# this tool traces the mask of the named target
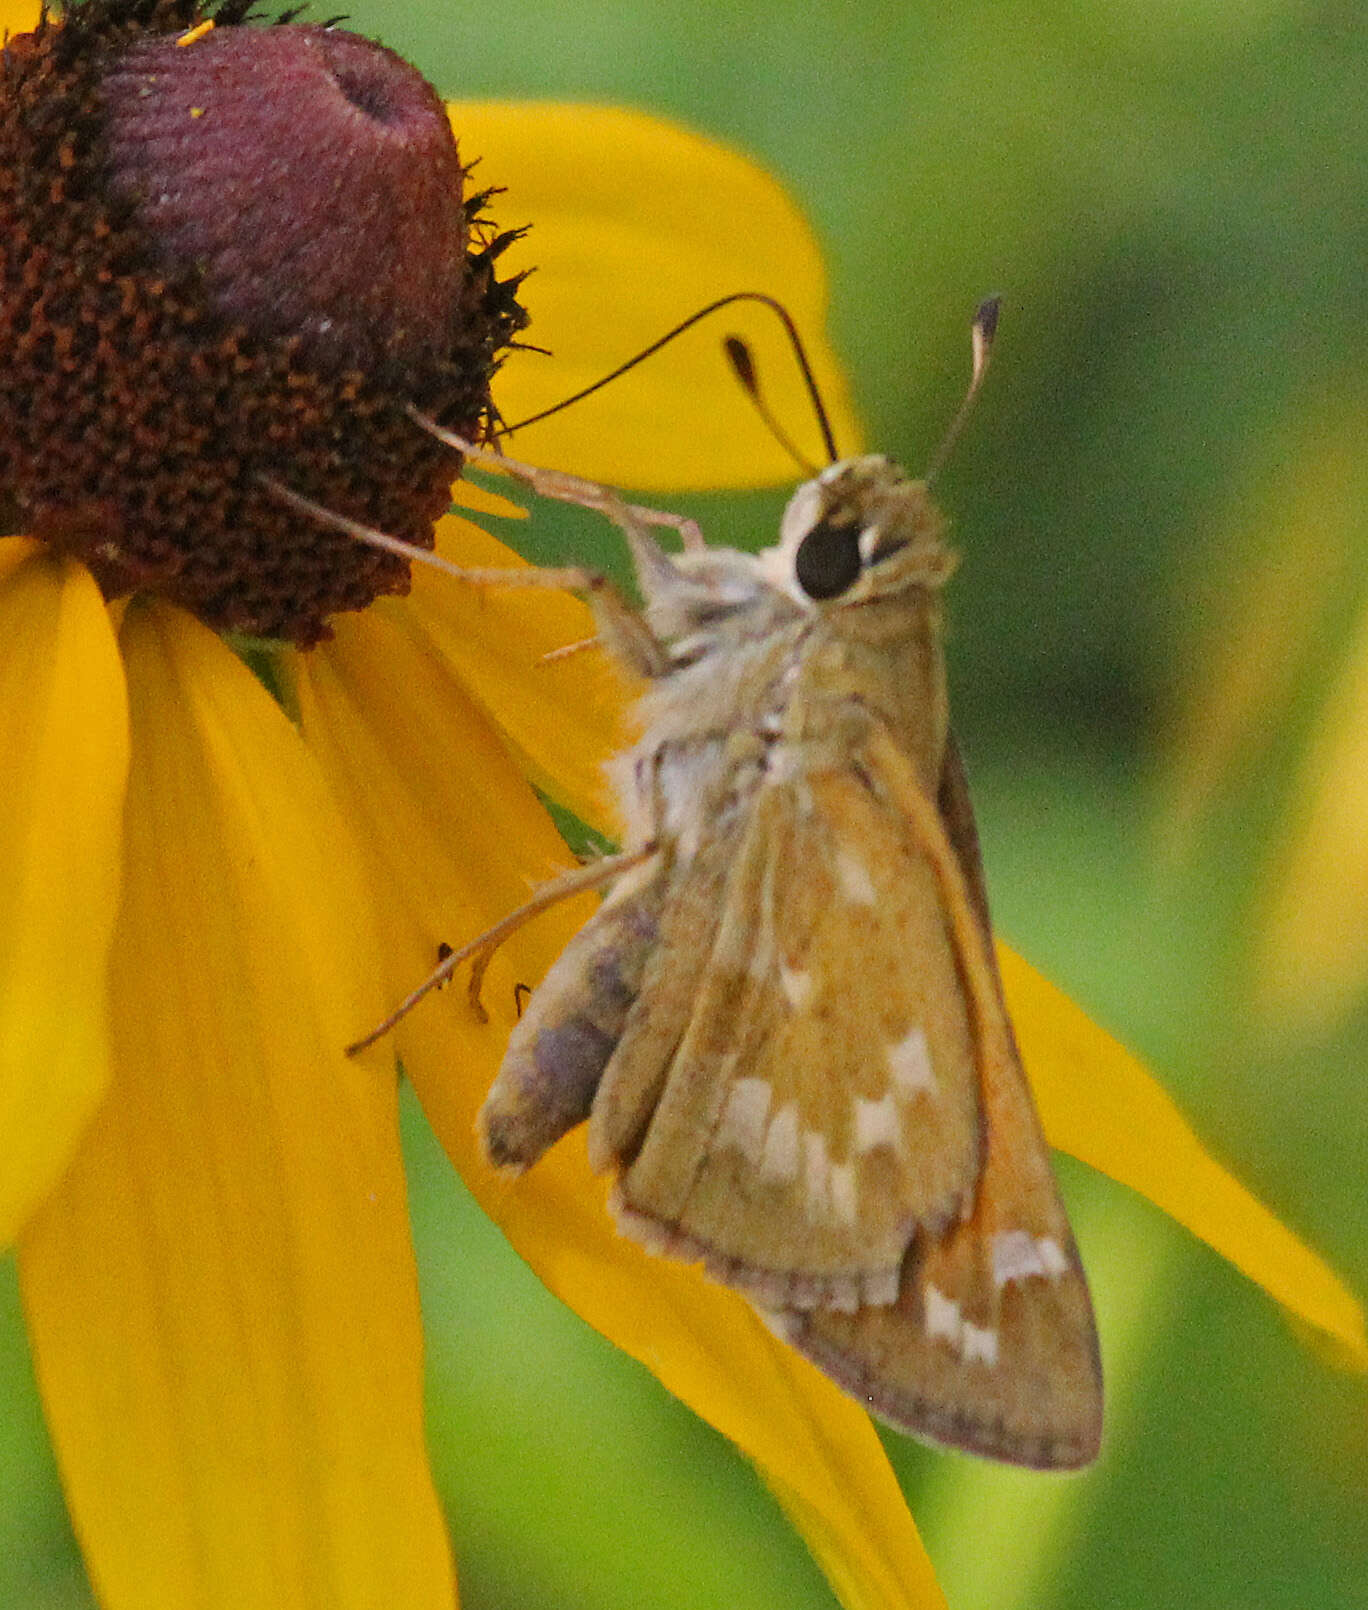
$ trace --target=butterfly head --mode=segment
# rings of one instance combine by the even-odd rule
[[[887,458],[872,455],[837,462],[797,489],[784,514],[778,545],[760,556],[768,579],[806,607],[862,604],[917,588],[938,588],[951,575],[956,561],[942,540],[944,522],[923,481],[913,480]]]

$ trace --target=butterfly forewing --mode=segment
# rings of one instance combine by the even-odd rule
[[[1036,1468],[1077,1468],[1097,1456],[1102,1416],[1101,1368],[1090,1298],[1010,1027],[1001,1040],[984,1046],[977,1065],[984,1126],[984,1161],[971,1216],[941,1237],[917,1237],[905,1260],[896,1304],[849,1313],[791,1311],[775,1316],[780,1333],[889,1423],[936,1442]],[[966,884],[995,992],[1001,993],[986,922],[987,906],[972,812],[957,751],[950,742],[940,793],[941,816]]]

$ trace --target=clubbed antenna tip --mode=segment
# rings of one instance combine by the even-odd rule
[[[972,353],[972,367],[969,385],[959,408],[937,451],[925,476],[928,486],[940,471],[957,441],[968,418],[989,364],[1001,306],[1001,296],[994,295],[982,301],[977,308],[971,327]]]

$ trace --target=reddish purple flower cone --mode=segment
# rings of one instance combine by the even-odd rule
[[[442,105],[429,85],[399,57],[352,34],[317,27],[291,26],[269,29],[223,28],[184,49],[166,38],[136,42],[102,81],[108,116],[111,189],[135,203],[136,216],[164,267],[199,264],[211,303],[258,335],[301,338],[301,351],[322,362],[374,373],[385,360],[427,365],[446,356],[450,320],[459,307],[467,241],[462,169]]]
[[[329,615],[408,588],[407,566],[286,509],[261,484],[268,476],[339,512],[426,546],[461,461],[410,422],[409,403],[468,435],[487,419],[489,376],[525,317],[493,266],[506,241],[480,218],[484,197],[464,198],[464,172],[441,103],[425,80],[393,53],[351,34],[315,26],[248,27],[238,0],[218,9],[215,29],[184,48],[174,40],[202,17],[192,0],[86,0],[7,45],[0,80],[0,474],[11,523],[80,555],[112,596],[146,589],[180,602],[213,627],[309,645],[326,635]]]

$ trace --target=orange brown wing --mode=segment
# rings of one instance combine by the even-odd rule
[[[590,1132],[591,1158],[621,1171],[613,1202],[622,1230],[657,1251],[704,1260],[713,1276],[772,1306],[849,1308],[894,1300],[907,1247],[917,1232],[941,1234],[968,1209],[980,1165],[980,1115],[973,1035],[934,873],[901,818],[857,772],[845,766],[772,780],[757,788],[739,844],[704,845],[685,888],[713,914],[707,945],[697,944],[701,921],[687,922],[688,939],[666,932],[596,1099]],[[682,995],[690,1009],[681,1034],[677,1006]]]
[[[973,817],[954,744],[948,750],[937,813],[972,923],[962,927],[963,973],[994,993],[978,1015],[978,1070],[987,1148],[970,1214],[961,1224],[917,1236],[904,1259],[897,1301],[890,1306],[867,1305],[849,1313],[791,1308],[772,1317],[781,1334],[883,1420],[933,1442],[1037,1468],[1075,1468],[1091,1461],[1099,1449],[1102,1413],[1101,1367],[1090,1299],[1002,1000],[993,954]],[[889,796],[904,802],[916,782],[882,746],[866,763]]]

